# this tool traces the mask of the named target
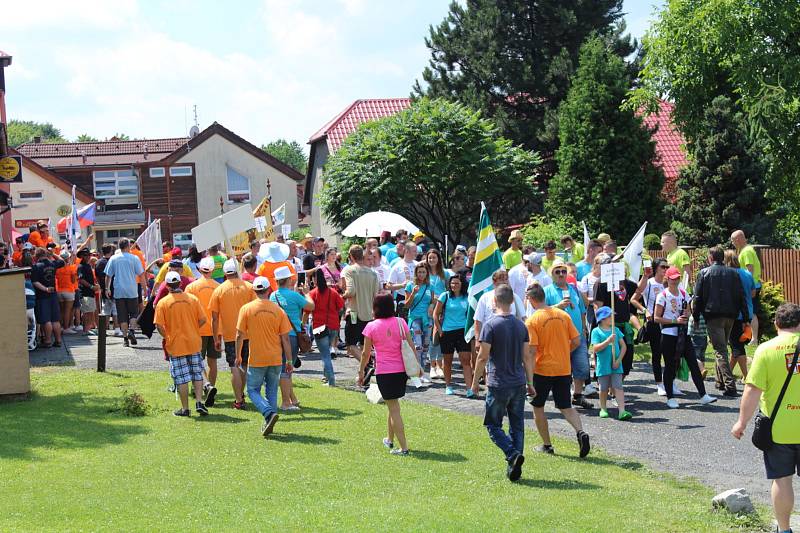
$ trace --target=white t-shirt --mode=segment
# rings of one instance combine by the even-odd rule
[[[578,289],[590,302],[593,301],[594,290],[594,286],[600,278],[596,277],[590,272],[583,277],[578,284]]]
[[[384,291],[384,284],[388,282],[390,277],[390,271],[387,265],[383,264],[377,267],[371,267],[378,277],[379,285],[381,291]]]
[[[494,289],[486,292],[479,298],[474,317],[474,320],[484,324],[495,314],[494,293]],[[526,309],[522,300],[515,294],[514,297],[514,307],[512,310],[516,317],[524,321],[526,317]]]
[[[547,286],[553,284],[552,279],[544,270],[540,270],[539,274],[533,274],[533,279],[539,282],[539,283],[543,288]]]
[[[389,277],[389,282],[394,285],[401,284],[405,287],[406,283],[413,278],[416,261],[413,260],[409,261],[405,261],[404,259],[397,262],[394,267],[392,267]],[[405,289],[400,289],[395,292],[399,295],[405,296]]]
[[[511,268],[508,273],[509,285],[512,289],[515,295],[524,301],[525,297],[525,293],[529,283],[533,280],[533,274],[529,271],[527,266],[523,262]]]
[[[679,289],[678,296],[673,295],[667,289],[661,292],[656,299],[656,305],[660,305],[664,307],[664,311],[662,317],[669,320],[677,320],[683,313],[684,304],[688,305],[688,298],[686,294],[683,290]],[[673,336],[677,336],[678,332],[677,327],[662,327],[662,334]]]
[[[659,283],[653,277],[649,278],[645,289],[642,296],[646,308],[651,315],[654,313],[656,301],[660,293],[666,290],[663,283]]]

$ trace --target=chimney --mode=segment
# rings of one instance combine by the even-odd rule
[[[86,151],[82,149],[81,152],[82,159],[82,163],[85,164],[87,163],[87,158]]]
[[[41,136],[37,136],[39,135],[33,137],[33,143],[36,144],[41,144],[41,140],[42,140]]]

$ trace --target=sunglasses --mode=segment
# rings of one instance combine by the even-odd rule
[[[555,275],[565,275],[567,274],[567,270],[554,270],[553,273]]]
[[[669,267],[665,265],[661,265],[657,268],[660,270],[667,270],[668,268]]]

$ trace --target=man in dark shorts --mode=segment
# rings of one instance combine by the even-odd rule
[[[141,275],[144,271],[140,259],[129,252],[130,242],[127,238],[121,238],[118,243],[119,251],[109,259],[105,267],[106,281],[105,289],[107,297],[111,297],[110,283],[113,277],[114,285],[114,299],[116,307],[118,321],[123,333],[125,346],[133,345],[137,343],[134,333],[135,322],[139,312],[138,291],[140,285],[144,291],[145,279]]]
[[[506,475],[513,482],[520,478],[524,459],[524,409],[526,392],[532,393],[533,357],[528,343],[529,337],[525,325],[510,311],[514,301],[513,290],[507,285],[500,285],[495,290],[494,298],[497,309],[494,315],[482,326],[480,334],[480,347],[472,383],[472,392],[478,394],[480,378],[487,369],[484,424],[492,441],[503,451],[507,462]],[[503,416],[509,419],[509,435],[503,431]]]
[[[42,348],[61,345],[60,309],[55,287],[55,271],[66,264],[43,248],[36,248],[34,255],[34,264],[31,270],[31,281],[35,291],[35,311],[36,321],[41,327],[43,338]]]
[[[538,283],[530,286],[526,292],[528,301],[535,311],[526,323],[535,360],[534,364],[533,387],[535,391],[531,403],[534,409],[534,416],[537,429],[544,443],[535,450],[553,455],[554,451],[551,441],[548,422],[544,409],[545,402],[552,390],[555,405],[567,421],[576,431],[580,457],[585,457],[590,451],[589,435],[583,431],[579,413],[572,407],[570,387],[572,381],[570,352],[581,344],[580,335],[566,311],[545,304],[545,290]]]
[[[800,407],[797,400],[800,396],[800,361],[794,363],[800,341],[800,306],[790,303],[783,303],[776,311],[774,320],[777,331],[776,337],[760,345],[756,350],[741,400],[739,417],[730,433],[740,440],[757,408],[770,417],[777,408],[772,429],[773,447],[763,453],[767,477],[772,481],[772,501],[779,532],[791,532],[790,521],[794,504],[793,475],[800,475]],[[782,401],[777,405],[781,391],[788,376],[791,376]]]

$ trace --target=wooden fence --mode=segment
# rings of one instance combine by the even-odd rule
[[[784,300],[800,304],[800,250],[760,247],[756,247],[762,266],[762,279],[783,284]],[[705,262],[705,256],[698,262],[698,251],[694,249],[686,249],[693,262],[693,273],[698,272],[700,264]],[[666,256],[662,250],[648,250],[647,253],[654,258]]]

